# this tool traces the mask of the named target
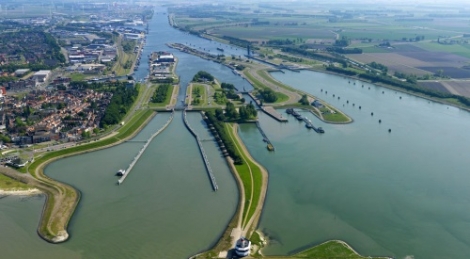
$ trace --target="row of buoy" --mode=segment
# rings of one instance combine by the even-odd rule
[[[391,133],[391,129],[389,127],[388,132]],[[371,116],[374,116],[374,114],[375,113],[371,112]],[[382,122],[380,118],[379,120],[379,125]],[[349,100],[347,100],[346,103],[349,104]],[[359,106],[357,107],[360,109],[363,107]],[[355,106],[355,103],[353,103],[352,106]],[[323,92],[323,89],[321,89],[321,92]],[[327,94],[327,91],[325,91],[325,94]],[[382,94],[384,94],[384,91],[382,91]],[[335,94],[333,94],[333,97],[335,97]],[[399,98],[401,99],[402,97],[400,96]],[[338,98],[339,99],[340,99],[339,95]],[[343,107],[345,106],[343,103]],[[363,84],[362,87],[364,86]],[[370,87],[369,88],[370,90]]]

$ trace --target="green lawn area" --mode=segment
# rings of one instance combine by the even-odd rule
[[[367,47],[360,47],[363,51],[363,53],[390,53],[391,51],[389,49],[376,47],[374,46],[369,46]]]
[[[322,115],[325,121],[330,122],[347,122],[348,120],[348,118],[344,115],[333,108],[329,107],[329,109],[326,108],[320,109],[323,113]],[[330,113],[329,111],[330,109],[334,111],[336,112],[334,113]]]
[[[72,79],[70,80],[74,82],[77,81],[81,81],[85,80],[85,79],[87,76],[81,73],[72,73],[68,76]]]
[[[198,104],[192,104],[198,106],[203,106],[207,104],[207,99],[206,88],[204,85],[200,84],[193,84],[192,90],[192,94],[193,102],[197,99],[199,99],[199,103]],[[198,96],[199,94],[199,98]]]
[[[252,82],[255,89],[262,89],[269,88],[260,82],[249,73],[248,70],[245,70],[244,73],[245,76]],[[277,97],[278,97],[276,101],[273,103],[279,103],[287,101],[289,98],[288,96],[280,92],[278,92],[273,89],[275,92]]]
[[[173,93],[174,85],[170,85],[170,86],[167,91],[165,98],[165,100],[161,103],[155,103],[151,101],[149,103],[149,108],[157,108],[164,107],[170,104],[172,93]],[[154,92],[158,89],[161,85],[157,85]],[[153,93],[152,94],[153,96]]]
[[[25,184],[15,180],[2,174],[0,174],[0,189],[3,190],[20,190],[29,189],[30,187]]]

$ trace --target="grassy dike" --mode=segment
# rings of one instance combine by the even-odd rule
[[[53,243],[65,242],[68,238],[67,227],[69,222],[80,199],[80,192],[71,186],[65,184],[52,179],[44,174],[44,169],[49,163],[62,158],[70,156],[94,151],[110,147],[118,144],[136,135],[150,120],[156,113],[149,110],[142,110],[135,113],[131,120],[118,130],[118,134],[101,140],[85,144],[81,144],[73,147],[48,153],[34,161],[27,169],[37,181],[34,185],[46,194],[47,199],[42,214],[38,229],[38,234],[47,241]]]

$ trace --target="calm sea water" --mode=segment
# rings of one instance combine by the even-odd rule
[[[331,239],[343,239],[364,255],[386,255],[401,258],[411,254],[417,258],[467,258],[470,254],[470,179],[469,168],[470,138],[468,131],[470,124],[470,114],[462,110],[360,82],[351,81],[335,76],[312,72],[290,73],[273,75],[280,81],[316,95],[338,107],[354,118],[354,123],[345,125],[325,124],[309,113],[303,113],[311,119],[314,125],[323,127],[327,133],[322,135],[306,129],[304,124],[291,118],[288,124],[280,124],[265,115],[260,116],[261,124],[276,147],[275,153],[268,153],[257,129],[249,125],[242,125],[240,135],[255,158],[269,169],[269,186],[265,209],[259,227],[273,239],[272,245],[263,251],[267,254],[289,254],[311,245]]]

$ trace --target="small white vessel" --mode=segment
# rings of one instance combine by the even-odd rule
[[[126,173],[124,169],[119,169],[121,170],[118,170],[116,174],[118,176],[122,176],[126,174],[124,173]]]

